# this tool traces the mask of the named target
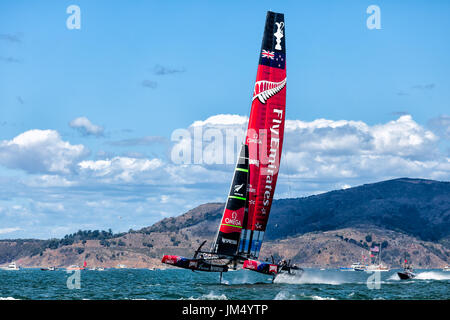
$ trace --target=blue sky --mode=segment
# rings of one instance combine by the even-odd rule
[[[445,180],[449,179],[450,23],[448,17],[450,3],[446,1],[190,1],[35,1],[1,1],[0,6],[0,238],[61,236],[79,229],[112,229],[117,232],[147,226],[166,216],[178,215],[199,204],[209,201],[224,201],[232,170],[230,165],[176,166],[170,159],[170,134],[177,128],[192,129],[193,122],[202,121],[205,128],[246,128],[242,123],[248,115],[266,11],[285,12],[287,56],[287,118],[292,121],[286,137],[285,172],[281,172],[277,197],[300,196],[401,176],[411,176]],[[81,8],[81,30],[68,30],[66,8],[73,3]],[[381,8],[381,30],[368,30],[366,8],[374,3]],[[232,119],[224,115],[239,115]]]

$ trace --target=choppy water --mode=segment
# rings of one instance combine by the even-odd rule
[[[186,270],[135,270],[127,269],[99,271],[80,271],[80,289],[68,289],[67,279],[75,273],[68,273],[64,270],[54,271],[44,271],[33,269],[23,269],[19,271],[0,271],[0,300],[9,299],[199,299],[203,300],[210,299],[289,300],[354,299],[450,299],[450,273],[437,270],[420,270],[416,279],[410,280],[399,280],[395,270],[379,273],[381,277],[379,282],[370,282],[373,289],[368,289],[367,280],[372,274],[361,272],[345,272],[333,270],[306,269],[301,279],[277,278],[273,285],[270,277],[245,270],[234,271],[224,274],[223,283],[219,285],[219,275],[214,273],[203,273]],[[69,281],[69,284],[76,285],[76,281]]]

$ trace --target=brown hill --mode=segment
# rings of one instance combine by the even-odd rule
[[[440,268],[450,263],[450,183],[416,179],[397,179],[298,199],[286,199],[274,201],[264,244],[261,253],[261,259],[271,256],[291,259],[296,263],[308,267],[334,267],[345,266],[360,260],[363,253],[368,256],[368,248],[376,244],[382,245],[382,261],[392,267],[398,267],[405,256],[419,268]],[[167,218],[149,227],[126,234],[114,235],[110,232],[82,232],[81,236],[94,238],[82,240],[79,235],[58,240],[20,240],[0,241],[0,263],[15,260],[22,266],[67,266],[87,262],[89,266],[113,267],[119,264],[137,268],[146,267],[165,267],[159,262],[163,254],[191,255],[203,240],[208,240],[206,247],[211,244],[217,230],[223,207],[219,202],[199,206],[178,217]]]

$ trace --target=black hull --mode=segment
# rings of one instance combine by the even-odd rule
[[[415,276],[414,274],[402,272],[397,272],[397,273],[401,280],[406,280],[414,278]]]
[[[188,269],[195,271],[216,272],[220,272],[220,273],[228,271],[228,265],[220,265],[211,263],[203,259],[199,259],[193,258],[191,259],[178,256],[165,255],[162,260],[162,263],[170,264],[170,265],[181,268]]]

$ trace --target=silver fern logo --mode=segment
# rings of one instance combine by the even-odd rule
[[[254,93],[252,101],[256,99],[257,98],[259,99],[261,103],[266,104],[265,103],[269,98],[273,96],[279,92],[285,87],[286,83],[286,77],[285,79],[279,82],[273,82],[265,80],[257,81],[255,84]]]

